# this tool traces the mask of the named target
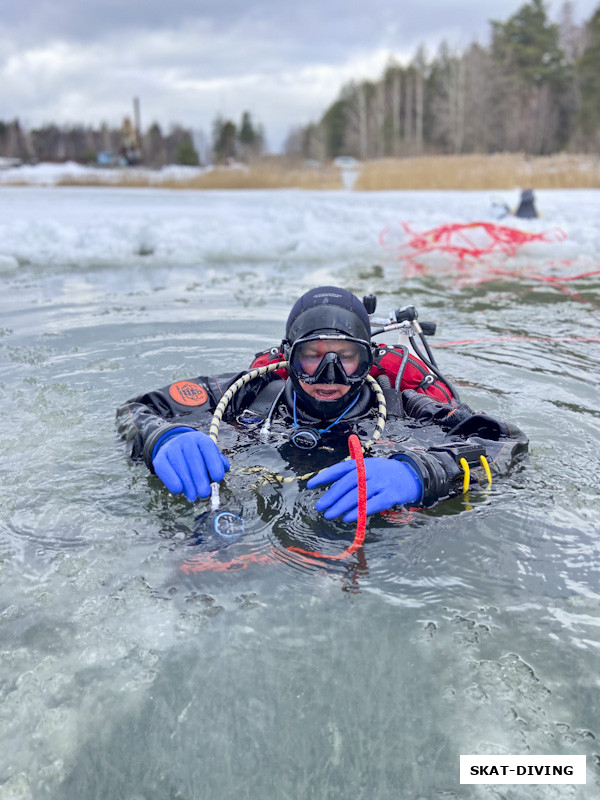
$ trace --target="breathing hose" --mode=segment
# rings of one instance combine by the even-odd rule
[[[288,368],[288,362],[284,360],[255,368],[246,373],[234,382],[224,394],[214,411],[209,430],[209,436],[216,445],[217,443],[220,425],[226,409],[237,391],[248,383],[256,378],[279,369],[284,369]],[[387,415],[385,395],[377,382],[372,376],[367,375],[366,380],[375,394],[378,404],[378,415],[375,429],[370,440],[361,445],[364,453],[382,436],[385,425]]]

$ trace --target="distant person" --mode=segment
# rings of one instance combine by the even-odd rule
[[[519,206],[514,212],[504,200],[492,200],[492,212],[496,219],[502,219],[508,216],[513,216],[521,218],[530,219],[536,218],[539,216],[536,209],[534,194],[532,189],[526,189],[521,191]]]
[[[385,437],[374,445],[365,465],[367,484],[367,515],[406,504],[427,506],[486,481],[490,463],[497,473],[505,473],[515,459],[527,450],[527,437],[515,426],[474,411],[458,401],[452,386],[426,357],[403,345],[388,346],[373,342],[371,322],[365,304],[345,289],[326,285],[305,293],[291,309],[282,344],[257,355],[250,369],[278,367],[276,371],[196,377],[141,394],[127,402],[118,412],[119,429],[134,460],[143,461],[173,494],[183,493],[190,502],[210,496],[210,482],[221,482],[229,469],[229,461],[208,434],[213,413],[230,386],[238,385],[221,416],[251,442],[256,428],[264,428],[263,448],[268,440],[298,477],[310,470],[319,472],[308,481],[308,489],[329,485],[329,490],[316,502],[316,509],[329,519],[341,516],[346,523],[358,519],[357,470],[354,461],[345,460],[349,433],[358,433],[364,441],[377,426],[386,423]],[[382,415],[377,392],[386,392],[387,420]]]
[[[520,203],[514,215],[520,218],[528,218],[526,219],[536,218],[539,216],[536,209],[535,204],[534,194],[532,189],[524,189],[521,193]]]

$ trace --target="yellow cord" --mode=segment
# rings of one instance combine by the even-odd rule
[[[465,458],[461,458],[459,463],[464,472],[463,481],[463,494],[468,491],[470,484],[470,469],[468,463]],[[484,455],[480,455],[480,462],[488,481],[488,487],[492,485],[492,476],[488,461]]]
[[[488,461],[484,455],[480,455],[480,460],[488,481],[488,487],[492,485],[492,477],[491,472]]]
[[[464,457],[461,458],[459,463],[462,468],[464,472],[463,483],[463,493],[467,493],[470,485],[470,469],[468,463]]]

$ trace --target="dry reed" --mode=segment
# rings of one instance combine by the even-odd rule
[[[427,156],[404,159],[389,159],[367,162],[362,166],[354,188],[362,191],[391,190],[499,190],[520,187],[532,187],[539,189],[593,188],[600,187],[600,160],[597,156],[560,154],[546,157],[528,157],[517,154],[499,154],[487,156],[477,155],[453,156]]]
[[[488,155],[442,156],[437,155],[398,159],[385,159],[362,162],[357,168],[354,189],[363,191],[400,190],[498,190],[529,187],[537,189],[600,188],[600,158],[592,155],[561,154],[544,157],[529,157],[519,154]],[[59,185],[108,185],[118,187],[152,187],[174,189],[218,190],[246,189],[251,190],[294,188],[309,190],[338,190],[344,188],[342,171],[333,165],[311,166],[294,165],[283,160],[272,159],[243,168],[218,168],[186,176],[132,169],[97,171],[93,174],[63,178]]]
[[[270,164],[257,164],[247,168],[217,168],[204,172],[188,175],[179,175],[155,173],[143,170],[120,170],[112,175],[110,173],[78,176],[67,176],[60,180],[60,185],[106,185],[128,187],[152,187],[172,189],[217,190],[258,190],[294,188],[312,190],[334,190],[342,188],[341,171],[333,166],[309,167],[287,167]]]

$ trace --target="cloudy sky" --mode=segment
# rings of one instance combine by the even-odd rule
[[[218,113],[237,122],[246,108],[265,129],[269,149],[277,152],[290,128],[316,120],[336,97],[341,86],[351,79],[378,78],[390,57],[408,64],[420,43],[433,55],[443,39],[460,51],[471,42],[489,43],[490,19],[507,20],[525,0],[292,0],[23,0],[0,0],[0,120],[20,119],[28,128],[49,122],[120,125],[124,115],[132,116],[133,97],[140,99],[142,129],[155,120],[166,129],[175,121],[209,134],[212,121]],[[579,23],[590,17],[600,0],[573,0],[574,20]],[[563,1],[553,0],[546,3],[551,19],[558,21]]]

